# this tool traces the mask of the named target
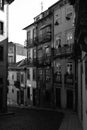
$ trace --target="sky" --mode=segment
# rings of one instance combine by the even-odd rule
[[[9,41],[11,41],[15,43],[18,43],[24,45],[24,41],[26,40],[26,31],[22,29],[34,22],[34,19],[33,18],[37,16],[37,15],[41,13],[41,1],[43,4],[43,11],[44,11],[49,7],[58,1],[59,0],[16,0],[10,5],[9,6]]]

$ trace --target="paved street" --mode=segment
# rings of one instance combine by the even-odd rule
[[[0,117],[0,130],[58,130],[62,121],[64,116],[62,115],[64,114],[54,111],[53,113],[53,111],[37,110],[22,108],[13,108],[12,111],[16,113],[13,115],[4,116]]]

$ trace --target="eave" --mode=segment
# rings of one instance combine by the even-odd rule
[[[7,2],[7,3],[11,4],[14,0],[6,0]]]

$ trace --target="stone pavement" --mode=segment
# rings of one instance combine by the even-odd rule
[[[75,115],[77,114],[71,111],[56,109],[56,110],[52,110],[53,111],[56,111],[64,113],[64,119],[63,119],[61,124],[59,128],[57,129],[55,129],[56,127],[52,129],[58,130],[82,130],[82,127],[77,115]],[[51,109],[38,108],[34,107],[25,107],[21,106],[20,108],[22,108],[21,111],[23,108],[27,108],[25,110],[29,109],[32,110],[34,109],[37,110],[35,109],[40,110],[45,110],[50,112],[51,111]],[[58,125],[59,121],[60,120],[57,120],[57,124],[55,125]],[[49,129],[51,130],[52,128]],[[44,129],[46,130],[46,128]],[[13,130],[12,128],[11,130]],[[41,118],[41,115],[40,116]]]
[[[60,130],[83,130],[80,122],[76,114],[74,113],[65,113],[65,116],[61,125],[59,129]]]

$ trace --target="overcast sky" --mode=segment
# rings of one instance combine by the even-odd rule
[[[24,42],[26,38],[26,31],[23,31],[22,29],[27,26],[33,22],[33,18],[39,14],[41,13],[41,2],[43,2],[43,11],[47,9],[50,6],[58,1],[59,0],[15,0],[9,7],[9,41],[15,42],[17,43],[24,44]]]

